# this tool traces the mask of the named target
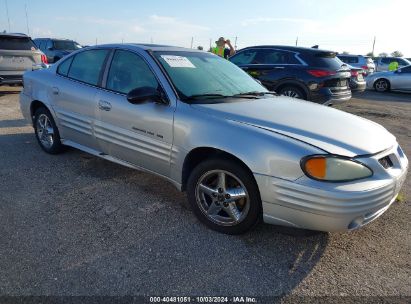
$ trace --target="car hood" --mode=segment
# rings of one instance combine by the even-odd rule
[[[192,104],[194,108],[214,116],[263,129],[290,137],[317,147],[327,152],[350,157],[367,154],[373,154],[392,147],[396,141],[395,137],[380,125],[369,120],[332,108],[301,100],[284,97],[275,97],[271,98],[251,99],[246,100],[242,99],[230,102],[207,104]]]

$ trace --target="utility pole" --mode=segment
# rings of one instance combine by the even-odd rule
[[[7,0],[5,0],[6,11],[8,22],[9,33],[10,31],[11,33],[10,20],[9,15],[8,4]]]
[[[212,47],[212,38],[211,37],[209,41],[210,43],[209,50],[211,53]]]
[[[193,43],[194,37],[191,37],[191,50],[193,47]]]
[[[27,31],[28,35],[30,35],[29,24],[28,19],[27,4],[26,2],[25,7],[26,22],[27,27]]]
[[[234,47],[236,51],[237,49],[237,42],[238,38],[236,35],[235,40],[235,41],[234,45],[235,43]]]
[[[373,44],[372,51],[373,56],[375,56],[374,52],[376,39],[376,36],[374,36]]]
[[[153,44],[153,39],[154,38],[150,37],[150,43]]]
[[[295,46],[298,46],[298,36],[297,36],[295,44]]]

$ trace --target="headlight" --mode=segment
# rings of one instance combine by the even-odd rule
[[[373,174],[372,170],[365,165],[353,159],[332,155],[314,155],[305,157],[301,161],[301,168],[308,177],[318,180],[332,182],[339,182],[356,180],[372,176]]]

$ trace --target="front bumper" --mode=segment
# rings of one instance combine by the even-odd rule
[[[304,176],[294,181],[289,181],[269,176],[254,174],[256,180],[259,187],[263,206],[263,218],[266,223],[315,230],[331,232],[345,231],[357,229],[371,222],[383,214],[395,200],[405,180],[408,167],[408,161],[404,154],[399,152],[398,148],[394,147],[390,150],[367,159],[360,159],[369,166],[376,163],[381,158],[387,155],[395,155],[397,159],[393,168],[385,170],[380,164],[381,170],[368,179],[361,180],[348,183],[327,183],[312,180]]]

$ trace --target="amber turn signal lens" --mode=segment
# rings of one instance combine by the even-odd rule
[[[306,161],[305,164],[305,169],[308,174],[313,177],[319,179],[324,179],[326,175],[326,158],[322,157],[315,157],[317,158],[312,158]]]

